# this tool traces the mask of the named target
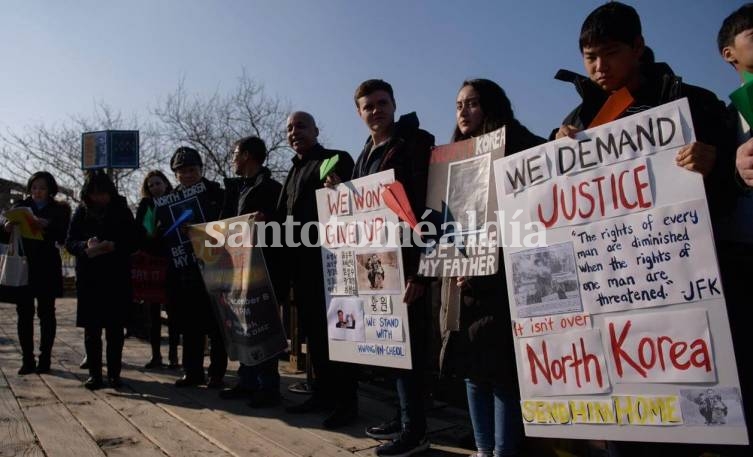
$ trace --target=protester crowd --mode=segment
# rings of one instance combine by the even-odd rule
[[[218,183],[203,177],[203,159],[197,150],[183,146],[176,149],[169,162],[178,186],[158,170],[146,174],[135,219],[110,177],[100,172],[90,172],[80,192],[80,204],[73,212],[54,198],[58,190],[54,177],[45,171],[32,174],[27,183],[28,198],[15,205],[30,208],[44,239],[22,241],[29,264],[29,284],[17,298],[18,334],[24,360],[18,374],[49,373],[55,333],[55,298],[63,294],[59,245],[76,257],[77,325],[84,328],[89,377],[84,386],[93,390],[105,386],[102,367],[102,330],[106,338],[106,375],[110,386],[119,388],[124,328],[132,301],[130,258],[137,250],[167,258],[162,236],[166,228],[156,222],[154,199],[204,182],[210,196],[203,215],[206,222],[247,214],[259,221],[298,221],[294,241],[318,239],[315,227],[305,235],[300,227],[318,220],[315,190],[390,169],[404,187],[414,214],[422,215],[427,191],[428,166],[436,137],[421,128],[416,112],[396,117],[397,101],[389,82],[372,78],[357,85],[354,104],[369,133],[355,163],[348,152],[326,148],[318,142],[319,130],[311,112],[291,112],[286,125],[288,143],[295,153],[285,183],[276,182],[264,164],[268,152],[263,140],[251,135],[233,144],[232,167],[237,177]],[[627,88],[634,100],[623,117],[687,96],[697,140],[677,151],[676,164],[703,176],[715,231],[716,248],[721,270],[748,423],[753,421],[749,406],[753,400],[749,337],[745,331],[746,284],[753,260],[753,142],[749,125],[733,106],[728,107],[711,92],[684,82],[666,63],[656,62],[643,37],[639,15],[632,7],[612,1],[593,10],[582,24],[579,40],[586,76],[561,70],[556,78],[573,84],[583,101],[551,132],[550,139],[573,136],[588,126],[612,93]],[[442,329],[441,375],[465,379],[468,405],[478,456],[519,455],[524,438],[504,267],[492,276],[442,278],[437,282],[418,274],[419,247],[402,248],[413,369],[394,371],[400,406],[391,420],[366,428],[366,435],[386,441],[375,450],[378,456],[408,456],[428,448],[424,393],[431,332]],[[277,357],[253,366],[240,364],[238,385],[223,389],[228,358],[220,327],[198,267],[176,269],[168,262],[166,303],[150,303],[152,357],[145,368],[162,368],[160,310],[166,308],[169,322],[169,368],[179,368],[178,345],[182,336],[182,376],[174,382],[177,389],[202,385],[219,389],[221,399],[245,399],[252,408],[276,407],[281,401]],[[321,249],[303,246],[263,249],[277,298],[285,304],[292,288],[298,310],[299,333],[306,338],[314,375],[313,392],[307,401],[286,408],[291,413],[326,412],[323,426],[331,430],[353,423],[358,417],[358,365],[329,360]],[[485,78],[463,81],[456,97],[456,126],[449,141],[462,141],[506,127],[506,156],[546,142],[519,122],[502,87]],[[721,26],[717,39],[721,57],[739,73],[753,72],[753,4],[747,4],[732,13]],[[460,326],[452,330],[432,321],[432,292],[445,298],[450,287],[460,291],[459,300],[441,300],[443,309],[458,308]],[[42,331],[39,353],[35,360],[33,341],[34,300]],[[322,163],[337,156],[336,167],[325,177],[319,176]],[[372,289],[382,264],[370,265]],[[210,356],[208,371],[204,368],[205,341],[208,337]],[[13,232],[15,223],[3,220],[5,232]],[[651,442],[639,450],[651,454]],[[667,445],[670,453],[681,445]]]

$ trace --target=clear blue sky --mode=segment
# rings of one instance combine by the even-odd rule
[[[5,0],[0,18],[0,128],[23,129],[27,124],[57,122],[72,114],[89,115],[96,101],[103,101],[124,114],[146,118],[151,109],[184,78],[187,90],[206,94],[231,89],[244,68],[253,79],[265,84],[268,93],[287,99],[294,108],[309,111],[317,118],[325,145],[358,154],[367,131],[356,114],[351,95],[359,82],[376,76],[393,83],[399,113],[418,111],[423,127],[436,135],[438,143],[447,142],[454,125],[454,100],[463,78],[483,77],[495,80],[507,91],[519,119],[537,134],[546,135],[579,100],[571,85],[552,80],[559,67],[583,72],[577,41],[581,22],[601,1],[305,1],[133,0],[125,2]],[[686,82],[709,88],[725,101],[738,82],[735,72],[718,55],[714,39],[723,18],[744,2],[724,0],[676,0],[646,1],[628,0],[642,16],[645,40],[654,50],[658,61],[667,61]]]

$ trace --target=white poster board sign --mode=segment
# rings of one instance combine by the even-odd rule
[[[316,192],[318,214],[321,232],[324,279],[330,360],[407,369],[411,367],[410,341],[407,308],[403,301],[405,285],[399,236],[398,218],[385,204],[381,196],[384,185],[394,182],[394,170],[383,172],[340,184],[334,189],[323,188]]]
[[[610,440],[734,444],[748,444],[734,354],[702,176],[675,165],[678,148],[696,141],[687,101],[683,99],[626,118],[495,161],[493,165],[499,207],[509,213],[521,210],[521,225],[538,222],[545,230],[545,242],[538,246],[505,246],[504,253],[513,331],[519,348],[516,353],[524,426],[529,436]]]

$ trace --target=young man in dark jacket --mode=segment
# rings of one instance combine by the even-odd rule
[[[396,105],[391,85],[384,81],[373,79],[361,83],[357,89],[354,98],[359,115],[369,129],[370,135],[356,163],[352,178],[358,178],[394,168],[395,180],[404,185],[413,213],[420,217],[425,207],[429,160],[434,143],[434,136],[419,128],[419,122],[415,113],[403,115],[396,123],[394,117]],[[367,428],[367,435],[380,439],[394,438],[394,440],[378,447],[376,453],[381,456],[410,455],[427,449],[429,444],[425,437],[426,429],[423,390],[424,367],[427,361],[428,349],[427,344],[430,332],[431,312],[427,281],[417,276],[420,248],[413,246],[403,248],[403,266],[406,283],[404,301],[408,306],[408,314],[411,343],[412,370],[399,370],[397,377],[397,387],[400,403],[400,413],[398,417],[386,423]]]
[[[611,94],[626,87],[635,100],[622,116],[628,116],[684,97],[688,99],[697,141],[680,149],[676,155],[677,165],[703,174],[713,220],[730,210],[732,146],[729,140],[729,124],[724,105],[713,93],[705,89],[683,83],[681,78],[675,75],[667,64],[654,62],[652,51],[645,44],[639,15],[634,8],[619,2],[609,2],[592,11],[582,25],[579,44],[588,78],[562,69],[556,75],[557,79],[573,83],[583,102],[567,116],[552,139],[567,136],[573,137],[576,133],[587,128]]]
[[[307,355],[310,359],[315,374],[314,393],[306,402],[287,408],[290,413],[304,413],[330,409],[335,409],[324,421],[324,428],[333,429],[352,423],[357,417],[357,377],[349,365],[329,360],[326,316],[321,249],[318,244],[318,233],[316,224],[318,220],[315,191],[323,187],[324,183],[320,176],[320,168],[323,161],[335,156],[339,156],[334,173],[340,176],[349,176],[353,168],[353,160],[347,152],[326,149],[317,142],[319,132],[314,119],[308,112],[294,112],[288,118],[286,126],[288,142],[296,154],[292,159],[292,163],[277,206],[277,220],[286,224],[283,268],[276,269],[276,275],[289,274],[299,315],[298,323],[301,335],[307,337]],[[288,297],[287,287],[283,287],[278,297]],[[279,276],[274,282],[280,283]]]
[[[168,297],[175,305],[183,338],[183,361],[184,375],[174,383],[176,387],[196,386],[205,382],[203,363],[204,357],[204,337],[208,336],[210,340],[210,359],[208,388],[221,388],[227,367],[227,355],[217,320],[189,242],[184,247],[189,253],[186,264],[178,269],[171,260],[168,270]],[[194,148],[182,147],[176,150],[171,159],[170,164],[179,183],[173,192],[178,192],[201,183],[205,185],[202,208],[204,222],[219,219],[225,194],[218,182],[210,181],[203,177],[203,163],[199,154]]]
[[[246,214],[260,213],[273,214],[282,188],[281,184],[272,179],[270,170],[262,165],[267,158],[267,149],[263,140],[255,136],[250,136],[238,140],[235,144],[233,152],[233,162],[234,172],[239,178],[225,178],[225,205],[220,219],[224,219]],[[251,366],[241,363],[238,371],[239,383],[232,388],[224,390],[219,394],[221,398],[228,399],[250,397],[250,406],[257,408],[274,406],[280,403],[280,378],[278,370],[278,360],[276,357],[255,366]],[[269,266],[272,249],[264,249],[264,256]]]
[[[746,312],[749,295],[750,269],[753,264],[753,190],[749,187],[753,182],[753,136],[750,125],[734,106],[730,104],[729,109],[732,123],[735,127],[733,132],[735,143],[740,145],[737,151],[737,175],[738,193],[733,199],[734,207],[726,221],[717,227],[718,247],[718,254],[741,387],[749,438],[753,436],[751,426],[753,422],[753,363],[750,350],[751,340],[747,325]],[[743,72],[753,73],[753,3],[748,3],[733,12],[724,20],[717,37],[718,48],[722,58],[732,66],[744,82]],[[748,156],[749,172],[745,170],[745,163]]]

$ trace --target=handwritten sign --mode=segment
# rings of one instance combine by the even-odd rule
[[[426,218],[436,226],[439,232],[437,238],[430,241],[430,245],[421,256],[418,273],[425,276],[482,276],[495,274],[498,269],[498,234],[495,210],[497,206],[494,177],[491,171],[491,164],[493,160],[503,157],[505,149],[505,128],[470,139],[436,147],[432,152],[429,168],[426,207],[428,211]]]
[[[678,149],[696,140],[688,102],[683,99],[634,115],[494,161],[493,165],[499,210],[520,215],[519,226],[540,224],[546,230],[536,232],[538,244],[507,245],[503,252],[513,332],[517,343],[516,359],[526,434],[531,436],[606,440],[736,444],[748,444],[733,348],[702,175],[676,165]]]
[[[409,330],[406,305],[402,302],[405,284],[402,266],[402,253],[400,248],[398,216],[386,206],[382,193],[385,186],[394,182],[394,172],[391,170],[340,184],[334,189],[324,188],[316,192],[318,215],[322,230],[322,252],[330,359],[340,361],[407,369],[411,366]]]

